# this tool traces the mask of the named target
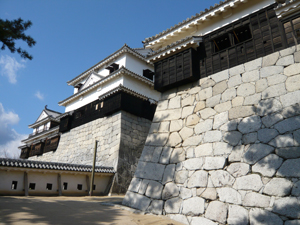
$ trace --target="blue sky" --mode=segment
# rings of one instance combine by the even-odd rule
[[[219,1],[187,0],[165,0],[161,1],[155,0],[149,1],[139,0],[97,0],[54,0],[50,1],[24,0],[0,0],[0,18],[9,20],[16,19],[20,17],[24,20],[31,20],[34,25],[25,32],[36,40],[37,44],[30,49],[23,42],[17,42],[17,46],[23,47],[33,56],[33,60],[24,60],[16,53],[12,54],[8,49],[0,52],[0,157],[4,150],[11,156],[18,153],[17,148],[20,144],[20,140],[26,138],[32,131],[27,125],[34,123],[45,106],[56,111],[64,112],[64,107],[58,106],[58,102],[72,95],[73,89],[65,83],[92,66],[127,43],[132,48],[143,46],[142,41],[146,38],[157,34],[213,5]]]

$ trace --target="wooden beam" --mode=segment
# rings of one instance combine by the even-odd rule
[[[24,191],[25,191],[24,195],[26,196],[30,195],[28,193],[28,175],[26,171],[24,173]]]
[[[62,190],[61,179],[61,175],[59,172],[57,177],[58,185],[58,195],[61,196],[62,196]]]

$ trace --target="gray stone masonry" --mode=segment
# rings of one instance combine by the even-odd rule
[[[151,125],[151,121],[135,116],[124,111],[121,111],[110,116],[98,119],[85,124],[70,130],[70,131],[62,134],[60,140],[57,150],[53,152],[49,152],[39,156],[30,157],[29,160],[42,161],[48,161],[68,163],[90,165],[92,165],[95,140],[98,140],[96,164],[98,166],[104,166],[113,167],[117,172],[113,188],[113,193],[125,193],[135,172],[139,158],[140,158],[144,145],[147,136]]]
[[[171,90],[162,94],[163,98],[159,103],[159,111],[156,112],[148,138],[138,165],[138,169],[127,193],[123,204],[134,208],[158,214],[167,215],[186,224],[226,224],[281,225],[300,224],[300,83],[300,45],[299,45],[238,66],[218,73],[202,79],[190,85]],[[149,194],[141,184],[154,182],[157,194]],[[144,204],[138,203],[130,198],[143,199]],[[157,200],[162,202],[153,210],[154,205],[158,205]]]

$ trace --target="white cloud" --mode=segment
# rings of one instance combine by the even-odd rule
[[[43,100],[44,99],[44,95],[39,91],[38,90],[35,94],[35,95],[38,99]]]
[[[18,157],[20,153],[18,146],[22,145],[21,140],[25,139],[26,135],[19,134],[13,129],[9,126],[12,125],[17,124],[20,120],[18,115],[16,113],[9,111],[7,112],[4,108],[1,102],[0,105],[0,157],[8,157],[12,158],[17,156]]]
[[[15,84],[17,81],[16,76],[17,78],[17,71],[22,68],[25,68],[25,65],[23,60],[22,59],[20,64],[14,57],[11,57],[7,55],[3,56],[3,54],[0,59],[1,75],[7,77],[10,83]]]

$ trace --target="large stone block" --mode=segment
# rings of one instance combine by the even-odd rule
[[[259,116],[250,116],[245,118],[239,123],[238,128],[239,131],[244,134],[250,133],[255,131],[259,130],[262,124],[261,120]]]
[[[214,186],[215,187],[219,187],[232,186],[235,180],[236,179],[232,176],[226,171],[220,170],[215,171],[211,172],[211,179]]]
[[[156,111],[155,116],[154,114],[153,122],[158,122],[170,120],[176,120],[180,118],[181,118],[181,113],[182,109],[180,108],[176,109],[168,110],[159,111]]]
[[[183,162],[183,166],[187,169],[190,170],[194,170],[201,169],[203,165],[203,158],[191,158],[193,159],[188,159]]]
[[[245,72],[245,68],[243,64],[236,66],[229,69],[229,73],[231,77],[237,74],[241,74]]]
[[[262,175],[267,177],[271,177],[275,174],[277,170],[281,165],[283,161],[283,159],[274,154],[270,154],[259,161],[253,166],[252,167],[252,171],[258,173],[262,174]]]
[[[231,108],[229,111],[229,117],[230,121],[232,119],[242,118],[250,116],[255,114],[255,108],[252,106],[238,106],[240,107]]]
[[[250,192],[246,194],[243,200],[243,205],[249,207],[258,207],[265,208],[269,207],[271,199],[271,197],[254,192]]]
[[[214,142],[213,145],[214,153],[215,157],[217,155],[226,155],[231,153],[233,148],[232,145],[222,142]]]
[[[287,91],[292,92],[292,91],[296,91],[300,89],[300,75],[294,75],[296,76],[289,77],[286,81],[286,87]]]
[[[284,57],[283,57],[278,60],[276,64],[277,65],[282,66],[286,66],[290,65],[294,63],[294,57],[293,55],[289,55]]]
[[[280,198],[276,200],[275,199],[274,205],[272,211],[280,215],[291,218],[295,219],[299,219],[300,217],[300,204],[299,200],[295,197],[287,197],[283,198]]]
[[[274,148],[268,145],[264,144],[254,144],[250,146],[246,152],[243,157],[244,161],[245,162],[251,165],[255,164],[257,162],[261,159],[268,155],[275,150],[274,149]]]
[[[274,52],[276,53],[273,53],[264,57],[263,58],[262,66],[264,67],[271,66],[275,65],[279,57],[279,52]]]
[[[223,202],[235,204],[240,205],[242,204],[242,198],[240,193],[234,189],[232,188],[226,187],[222,187],[224,188],[218,188],[217,190],[219,198],[219,200]]]
[[[282,66],[267,66],[269,67],[264,67],[260,69],[260,77],[263,78],[276,74],[280,74],[283,73],[284,69],[284,67]]]
[[[228,86],[229,88],[234,87],[241,84],[242,83],[242,79],[240,74],[230,77],[230,79],[228,81]]]
[[[255,85],[256,85],[256,93],[259,93],[265,90],[268,86],[267,79],[261,79],[257,81]]]
[[[228,122],[228,112],[224,112],[220,113],[216,115],[215,116],[214,118],[213,129],[217,129],[222,125]],[[196,128],[195,129],[196,131]]]
[[[288,132],[286,131],[291,131],[295,130],[300,129],[300,116],[296,116],[296,117],[289,118],[282,121],[274,125],[274,128],[278,130],[281,134]]]
[[[170,199],[165,202],[164,208],[167,214],[178,214],[180,210],[181,206],[181,205],[183,201],[181,198],[177,197],[175,198]]]
[[[227,88],[227,82],[225,81],[223,81],[218,83],[213,87],[212,92],[213,90],[213,96],[218,95],[224,92]]]
[[[292,192],[291,191],[292,196],[300,197],[300,181],[299,181],[295,183],[293,187]]]
[[[281,157],[287,159],[291,159],[300,158],[300,147],[287,147],[285,148],[277,148],[275,151],[276,154]]]
[[[276,176],[285,177],[295,177],[300,178],[300,158],[296,159],[289,159],[285,161],[284,162],[277,172],[276,175]]]
[[[162,195],[163,185],[161,183],[151,180],[150,180],[147,187],[145,194],[148,197],[154,199],[161,199]]]
[[[267,115],[262,118],[262,120],[263,124],[267,127],[271,127],[272,126],[278,122],[281,122],[279,121],[283,120],[283,116],[282,115],[278,113],[279,114],[274,113],[274,114]]]
[[[214,109],[215,111],[219,113],[227,111],[232,107],[231,102],[232,101],[226,101],[228,102],[224,102],[215,106]]]
[[[283,178],[272,178],[266,185],[263,191],[263,193],[271,196],[280,196],[280,197],[288,195],[291,191],[293,184],[292,182],[287,179]]]
[[[182,104],[181,102],[182,106],[182,107],[189,106],[193,105],[195,98],[195,96],[193,95],[191,95],[183,99],[182,100]],[[200,88],[197,89],[200,91]]]
[[[224,135],[223,140],[233,146],[237,145],[240,141],[242,138],[242,134],[240,132],[236,131],[228,131],[230,132],[226,132]]]
[[[220,72],[219,72],[212,75],[211,74],[211,78],[217,83],[220,82],[224,80],[227,80],[229,77],[229,70],[225,70]]]
[[[262,188],[263,184],[259,175],[255,174],[251,174],[251,175],[244,176],[236,178],[236,181],[234,185],[234,188],[240,190],[251,190],[258,191]]]
[[[128,188],[128,191],[134,192],[138,192],[140,185],[142,181],[142,179],[134,178],[131,180],[131,182]]]
[[[151,202],[152,201],[148,198],[142,195],[128,191],[127,192],[123,200],[122,204],[130,207],[144,211],[147,209]]]
[[[135,174],[135,177],[140,178],[155,180],[160,181],[162,180],[163,175],[165,167],[165,165],[163,165],[156,163],[144,162],[140,161],[138,164]]]
[[[187,199],[183,201],[182,208],[182,214],[189,216],[197,216],[204,213],[205,200],[203,198],[197,197],[193,197],[188,199]]]
[[[188,188],[201,187],[205,187],[207,186],[208,178],[208,174],[207,172],[202,170],[197,170],[199,171],[194,172],[190,178],[189,179],[187,186]]]
[[[218,225],[218,224],[210,220],[203,217],[192,217],[190,224],[191,225]]]
[[[174,132],[170,134],[168,141],[166,144],[166,146],[169,146],[174,147],[180,143],[182,142],[182,140],[179,134],[177,133],[179,132]]]
[[[233,148],[231,153],[228,158],[229,162],[237,162],[241,161],[242,156],[244,153],[244,145],[239,145],[241,146],[236,146]]]
[[[193,136],[188,138],[184,141],[182,145],[183,147],[190,146],[195,146],[199,145],[202,140],[203,136],[201,135],[196,135],[198,136]]]
[[[279,134],[276,129],[272,129],[264,128],[266,129],[262,129],[258,130],[258,139],[263,143],[267,143]]]
[[[285,84],[283,83],[275,85],[269,87],[262,92],[262,99],[264,99],[276,97],[281,96],[285,94],[286,94],[287,90],[286,92]]]
[[[170,157],[173,149],[170,147],[164,147],[162,151],[162,154],[161,154],[159,162],[162,164],[169,164]]]
[[[254,85],[250,83],[243,83],[245,84],[241,84],[237,89],[237,96],[241,96],[244,97],[255,94],[255,85]]]
[[[188,117],[188,116],[193,114],[194,110],[195,107],[193,106],[187,106],[183,108],[182,113],[182,118],[184,118]]]
[[[177,96],[173,98],[172,98],[169,100],[168,109],[176,109],[181,107],[181,96]]]
[[[196,114],[192,114],[194,115],[189,115],[186,119],[186,125],[188,126],[192,126],[197,124],[200,119]]]
[[[298,74],[300,70],[300,63],[297,63],[293,64],[289,66],[284,69],[284,75],[288,76],[292,76]]]
[[[255,208],[253,208],[249,210],[250,225],[264,225],[268,224],[277,225],[283,225],[283,222],[281,218],[275,214],[263,209]]]
[[[230,88],[226,90],[222,93],[222,100],[223,102],[230,101],[234,98],[236,97],[236,90],[233,86],[233,88]]]
[[[204,143],[211,142],[217,142],[222,140],[222,133],[221,131],[213,130],[214,131],[209,131],[205,132],[203,140]]]
[[[234,163],[230,164],[227,168],[227,170],[232,176],[236,177],[239,177],[247,175],[250,171],[250,166],[248,164],[244,163]]]
[[[183,124],[182,120],[172,120],[170,124],[170,132],[180,131],[182,128],[182,122]]]
[[[206,107],[213,107],[219,104],[220,103],[221,95],[222,94],[217,94],[219,95],[216,95],[206,100]]]
[[[262,58],[258,58],[258,59],[253,60],[244,64],[245,68],[245,71],[249,71],[261,68],[262,64]]]
[[[212,157],[205,157],[205,161],[203,167],[204,170],[211,170],[220,169],[224,168],[226,160],[226,158],[224,157],[219,157],[216,156]]]
[[[200,111],[201,118],[205,120],[206,119],[216,114],[216,111],[214,109],[210,108],[206,108]],[[198,119],[197,123],[199,121]]]
[[[163,146],[167,143],[169,135],[169,133],[153,133],[148,135],[146,140],[145,145],[154,146]]]
[[[217,192],[215,188],[206,188],[204,192],[202,192],[200,196],[204,198],[205,199],[212,200],[216,200],[217,198]]]
[[[282,104],[283,107],[287,107],[293,105],[294,105],[300,102],[300,90],[292,92],[291,92],[284,95],[280,96],[280,100]]]
[[[171,163],[176,163],[181,162],[185,160],[185,150],[182,148],[175,148],[172,153],[171,155],[170,162]]]
[[[195,134],[200,134],[204,132],[212,130],[213,124],[213,119],[208,119],[206,120],[205,120],[201,122],[200,122],[195,126],[194,131],[195,129]]]
[[[174,180],[175,166],[175,164],[170,164],[166,166],[163,177],[162,182],[164,184],[168,182],[170,182]]]
[[[205,213],[205,217],[214,221],[224,224],[226,223],[227,215],[227,205],[224,203],[217,201],[214,201],[210,202],[207,208]]]
[[[207,89],[206,88],[214,86],[216,82],[212,79],[207,77],[205,78],[203,78],[199,80],[200,87],[203,89]]]
[[[151,204],[150,205],[147,210],[149,212],[157,215],[161,215],[162,213],[164,202],[163,200],[152,200]]]
[[[174,183],[170,182],[171,183],[167,183],[164,188],[162,194],[162,199],[165,200],[179,196],[179,190],[178,186]]]
[[[212,143],[207,143],[200,145],[195,148],[195,156],[197,157],[208,156],[212,156],[213,154],[213,150]]]
[[[186,183],[184,182],[188,179],[189,171],[187,170],[182,170],[180,171],[176,171],[175,176],[175,183],[177,184],[181,184]]]
[[[280,83],[284,83],[286,81],[287,77],[285,75],[279,74],[275,74],[277,75],[274,75],[267,77],[268,85],[270,86],[275,85]]]
[[[234,205],[229,205],[228,211],[228,215],[227,222],[229,225],[248,225],[249,223],[249,221],[248,210],[240,206]]]
[[[255,94],[245,97],[245,99],[243,103],[243,105],[254,105],[258,104],[261,99],[261,93],[257,93],[259,94]]]
[[[300,225],[300,220],[287,220],[289,221],[285,221],[285,225]]]
[[[277,148],[286,147],[292,147],[294,146],[294,142],[293,135],[291,134],[286,134],[282,135],[279,135],[273,139],[273,140],[269,142],[269,145],[273,146]]]
[[[212,97],[212,87],[208,87],[208,88],[203,89],[199,91],[199,100],[205,100],[211,97]]]

